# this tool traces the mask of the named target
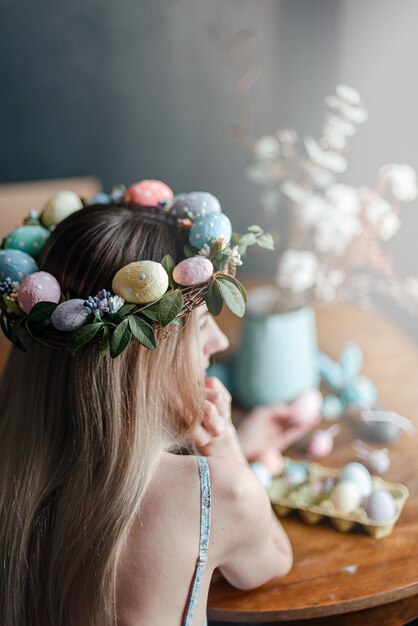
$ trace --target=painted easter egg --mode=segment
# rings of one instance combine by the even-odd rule
[[[341,391],[343,399],[347,405],[362,408],[369,408],[373,406],[377,399],[377,390],[373,383],[367,377],[358,377],[355,381],[345,386]]]
[[[344,404],[339,397],[333,394],[330,394],[324,398],[321,411],[323,417],[325,421],[334,421],[339,420],[342,416],[344,412]]]
[[[18,292],[18,302],[20,306],[25,313],[29,314],[33,306],[39,302],[44,301],[59,303],[61,295],[61,288],[56,278],[47,272],[39,271],[25,277],[19,287]]]
[[[21,282],[25,276],[38,270],[38,266],[35,260],[28,254],[20,250],[12,249],[0,250],[0,280],[4,280],[8,275],[12,281],[16,281]]]
[[[264,463],[258,462],[254,462],[250,464],[250,468],[257,477],[263,486],[267,488],[271,485],[272,481],[272,475],[268,467]]]
[[[221,213],[221,206],[218,199],[212,194],[208,192],[191,192],[186,194],[180,194],[175,197],[170,208],[170,213],[178,217],[183,217],[186,212],[196,218],[204,215],[208,213]]]
[[[126,202],[135,204],[139,206],[148,207],[159,207],[171,202],[173,198],[173,193],[169,186],[161,181],[151,179],[148,179],[135,183],[128,188],[125,193],[125,198]]]
[[[386,490],[381,489],[373,492],[367,499],[364,504],[365,510],[369,518],[375,521],[383,522],[391,520],[396,515],[397,511],[396,503],[392,495]]]
[[[293,487],[303,483],[308,480],[308,471],[305,465],[298,463],[287,463],[285,469],[285,475],[287,479],[289,486]]]
[[[205,244],[210,245],[214,239],[223,238],[227,244],[230,242],[232,234],[232,227],[229,219],[224,213],[208,213],[195,219],[189,234],[189,243],[200,250]]]
[[[83,208],[83,204],[79,196],[74,191],[61,191],[48,201],[41,214],[41,220],[44,226],[48,228],[57,224],[62,221],[71,214]]]
[[[213,266],[210,260],[202,256],[195,256],[182,261],[174,267],[173,274],[173,278],[176,283],[182,286],[192,286],[207,282],[213,273]]]
[[[321,393],[318,389],[313,389],[305,392],[297,398],[294,402],[289,405],[294,420],[300,422],[309,422],[315,420],[320,415],[323,398]]]
[[[341,471],[340,476],[341,480],[349,480],[355,482],[358,486],[360,490],[363,497],[369,496],[372,491],[373,487],[372,477],[371,477],[370,473],[366,467],[360,463],[356,462],[353,462],[346,465]]]
[[[17,228],[14,230],[5,238],[4,249],[18,249],[34,257],[38,255],[49,236],[50,232],[45,228],[39,225],[30,225],[28,224]]]
[[[350,514],[352,512],[359,506],[362,500],[361,492],[357,483],[349,480],[342,480],[335,486],[330,495],[330,498],[335,507],[338,512],[344,515]]]
[[[102,192],[95,195],[89,200],[88,205],[89,206],[97,204],[107,205],[111,203],[111,199],[110,195]]]
[[[129,264],[120,269],[115,276],[112,283],[112,288],[115,294],[120,296],[130,303],[145,304],[155,301],[164,295],[167,290],[169,281],[167,273],[161,264],[153,261],[137,261]]]
[[[51,323],[57,330],[70,332],[76,330],[85,324],[92,316],[93,312],[83,305],[84,299],[76,298],[63,302],[56,307],[51,316]]]

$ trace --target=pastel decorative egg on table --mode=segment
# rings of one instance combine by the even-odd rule
[[[358,486],[360,490],[362,497],[368,497],[372,491],[373,487],[373,482],[370,473],[366,467],[360,463],[356,462],[352,462],[344,466],[341,472],[340,477],[341,480],[349,480],[355,482]]]
[[[357,483],[351,480],[343,480],[345,479],[339,481],[331,493],[330,498],[336,509],[340,514],[346,515],[351,513],[360,506],[362,499],[362,495],[359,487]]]
[[[27,224],[14,229],[6,238],[4,242],[4,249],[13,249],[20,250],[34,257],[40,253],[50,234],[49,230],[40,225]]]
[[[374,521],[385,522],[394,518],[397,512],[396,502],[391,494],[386,489],[379,489],[370,494],[364,504],[364,507],[368,517]]]
[[[171,202],[173,198],[173,193],[169,186],[159,180],[147,179],[136,183],[128,187],[125,193],[125,202],[132,203],[144,207],[161,207]]]
[[[20,250],[12,249],[0,250],[0,280],[4,280],[6,277],[10,277],[12,281],[16,281],[21,282],[25,276],[38,270],[38,265],[32,256]]]
[[[83,208],[83,203],[80,197],[73,191],[61,191],[49,200],[42,212],[40,217],[43,225],[48,228],[55,226],[73,213]]]
[[[152,261],[137,261],[129,264],[120,269],[116,274],[112,283],[112,288],[114,293],[124,298],[126,302],[140,304],[147,304],[159,299],[166,293],[169,283],[168,275],[163,266],[159,263]]]
[[[232,235],[232,227],[229,219],[224,213],[208,213],[200,217],[196,218],[190,230],[189,237],[190,244],[200,250],[205,245],[210,245],[213,240],[223,238],[227,244],[230,242]]]
[[[18,302],[22,310],[27,314],[29,314],[34,305],[42,301],[58,303],[61,297],[61,288],[56,278],[49,273],[43,271],[39,271],[28,275],[23,280],[18,289]]]

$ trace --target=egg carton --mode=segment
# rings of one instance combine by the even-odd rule
[[[340,470],[323,466],[317,463],[304,463],[308,477],[306,481],[294,487],[289,485],[285,474],[274,477],[273,481],[268,490],[271,503],[276,515],[283,518],[292,512],[296,511],[304,522],[310,525],[314,525],[325,519],[329,519],[332,525],[340,532],[347,532],[357,526],[362,527],[367,534],[374,538],[382,538],[391,534],[409,495],[408,488],[401,484],[388,482],[377,476],[372,476],[373,490],[384,489],[391,494],[395,501],[397,512],[393,518],[386,522],[376,521],[369,518],[364,508],[360,506],[349,514],[343,515],[336,509],[329,496],[332,490],[332,486],[322,492],[318,492],[318,484],[325,479],[329,478],[338,481]],[[292,459],[285,458],[285,468],[287,463],[298,463]]]

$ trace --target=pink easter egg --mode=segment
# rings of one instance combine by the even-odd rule
[[[329,455],[333,448],[333,437],[325,431],[314,431],[311,436],[311,439],[309,443],[307,452],[309,457],[315,459],[319,459]]]
[[[173,191],[164,183],[162,181],[150,179],[148,179],[135,183],[128,188],[125,193],[125,202],[132,203],[144,207],[160,207],[172,202],[173,196]]]
[[[302,422],[309,422],[315,420],[320,415],[323,399],[322,394],[316,388],[305,392],[294,401],[291,406],[293,410],[293,415],[296,420]]]
[[[213,273],[213,266],[210,260],[202,256],[198,255],[181,261],[178,265],[176,265],[173,271],[173,278],[176,283],[182,286],[192,286],[207,282]]]
[[[43,271],[39,271],[28,275],[23,280],[18,289],[18,302],[23,311],[27,314],[29,314],[33,306],[39,302],[44,301],[59,303],[61,295],[61,288],[56,278],[49,273]]]

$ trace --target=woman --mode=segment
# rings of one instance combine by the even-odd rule
[[[266,492],[249,469],[230,418],[230,395],[216,378],[204,379],[210,356],[227,347],[227,340],[203,305],[193,310],[183,327],[162,337],[155,353],[134,342],[116,359],[101,355],[96,344],[87,344],[73,358],[63,347],[53,351],[25,338],[28,353],[12,349],[0,385],[0,541],[3,570],[0,580],[0,623],[11,626],[165,626],[204,623],[208,587],[213,570],[217,567],[232,585],[246,590],[288,572],[292,564],[291,546],[279,522],[273,517]],[[184,233],[167,224],[161,215],[150,216],[134,206],[95,206],[74,213],[55,227],[38,260],[39,267],[57,278],[63,293],[79,298],[111,286],[116,269],[141,258],[159,262],[168,253],[177,261],[183,258]],[[167,451],[189,439],[209,462]],[[210,509],[211,518],[210,539],[205,547]],[[211,496],[201,506],[201,493]],[[201,549],[200,567],[195,566]]]

